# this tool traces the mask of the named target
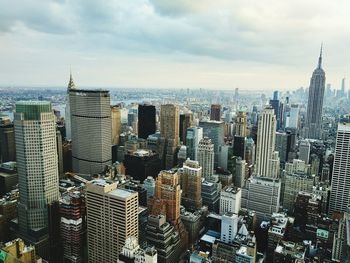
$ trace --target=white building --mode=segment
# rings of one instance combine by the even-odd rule
[[[277,122],[274,110],[271,106],[267,106],[262,112],[259,116],[258,121],[257,145],[256,150],[256,161],[255,174],[259,176],[277,178],[279,174],[276,167],[280,168],[279,167],[279,159],[278,154],[275,153],[275,140],[276,134],[275,134]]]
[[[299,159],[304,161],[307,164],[309,164],[310,152],[311,146],[309,141],[307,140],[301,140],[299,143]]]
[[[221,227],[221,241],[225,242],[226,243],[231,243],[234,239],[236,236],[238,229],[238,215],[236,214],[231,213],[227,213],[223,215],[222,214]]]
[[[299,105],[297,104],[291,104],[290,110],[289,112],[289,116],[287,120],[288,124],[287,122],[286,128],[293,128],[298,129],[299,125]]]
[[[99,179],[87,182],[86,195],[87,220],[88,254],[89,262],[103,262],[108,263],[117,262],[119,252],[121,252],[127,238],[132,236],[137,239],[139,234],[138,230],[138,193],[122,189],[117,189],[117,182],[109,182],[103,179]]]
[[[122,251],[119,256],[117,263],[127,263],[131,262],[138,263],[157,263],[157,250],[153,247],[147,247],[145,250],[140,248],[138,241],[135,237],[131,236],[126,239],[124,247],[123,246]]]
[[[202,168],[202,174],[205,179],[209,179],[213,176],[214,170],[214,145],[211,140],[207,137],[205,137],[199,142],[197,155],[199,164]]]
[[[73,171],[77,173],[88,174],[93,174],[102,172],[106,165],[110,165],[112,157],[111,149],[112,135],[111,113],[110,102],[110,95],[108,90],[93,90],[71,89],[70,88],[69,93],[72,139],[72,157]]]
[[[241,207],[241,189],[233,186],[234,185],[229,185],[231,186],[227,186],[221,190],[220,199],[220,214],[222,215],[228,212],[231,213],[238,214],[239,211]]]

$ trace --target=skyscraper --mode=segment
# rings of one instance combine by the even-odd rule
[[[28,236],[36,241],[40,240],[47,232],[48,228],[48,211],[47,204],[59,200],[58,171],[58,164],[55,117],[53,113],[51,103],[44,101],[25,101],[16,103],[16,108],[14,124],[15,130],[15,137],[17,152],[17,163],[20,198],[18,206],[18,216],[19,230],[24,236]]]
[[[275,167],[274,162],[279,161],[278,155],[274,154],[275,152],[275,140],[276,134],[275,134],[277,122],[276,121],[276,117],[274,113],[274,109],[270,106],[267,106],[262,112],[259,116],[258,123],[257,145],[256,150],[256,163],[255,174],[259,176],[270,177],[278,178],[278,172],[273,168]]]
[[[140,104],[139,106],[138,104],[138,137],[140,138],[147,139],[149,135],[154,134],[156,131],[156,110],[155,106],[151,105],[144,104]]]
[[[3,162],[15,161],[16,159],[16,149],[15,144],[14,127],[13,123],[11,123],[10,119],[6,117],[0,117],[0,163]]]
[[[180,137],[180,141],[184,144],[186,144],[187,129],[192,126],[193,122],[193,113],[191,112],[187,112],[189,113],[181,114],[180,115],[179,132]]]
[[[160,116],[160,121],[161,139],[163,144],[165,148],[165,168],[170,169],[174,167],[175,163],[176,148],[178,147],[179,143],[179,107],[176,105],[170,104],[161,105]]]
[[[211,107],[210,116],[210,120],[219,121],[221,120],[221,105],[219,104],[212,104]]]
[[[70,73],[70,77],[67,89],[67,96],[65,112],[65,122],[66,136],[66,140],[71,140],[71,122],[70,105],[70,99],[69,94],[70,90],[72,90],[76,88],[72,77],[72,73]]]
[[[87,221],[88,243],[88,256],[89,262],[103,262],[108,263],[117,262],[118,256],[124,245],[127,237],[133,236],[137,239],[139,235],[138,218],[138,193],[136,192],[117,188],[117,183],[113,182],[109,182],[103,179],[88,181],[86,191]]]
[[[69,89],[69,96],[71,116],[72,140],[72,148],[73,170],[75,172],[85,174],[93,174],[101,172],[105,166],[111,164],[112,155],[111,146],[112,139],[111,138],[111,119],[110,96],[109,91],[103,90],[95,90]]]
[[[331,214],[336,211],[345,212],[347,208],[350,204],[350,123],[344,123],[338,123],[338,128],[336,140],[333,168],[333,172],[331,186],[331,190],[329,206],[329,213]]]
[[[214,146],[211,141],[208,137],[204,137],[199,143],[198,147],[197,156],[199,164],[202,168],[202,174],[204,178],[209,179],[213,176],[214,170]]]
[[[192,160],[197,160],[197,151],[199,143],[199,142],[203,137],[203,128],[199,127],[191,127],[187,129],[186,141],[187,151],[187,157],[188,157]]]
[[[269,102],[272,107],[274,110],[277,122],[276,128],[279,129],[280,129],[282,124],[283,118],[283,105],[279,99],[279,92],[274,90],[273,99]]]
[[[181,188],[179,182],[179,176],[177,172],[173,171],[168,171],[162,170],[156,180],[155,193],[153,198],[150,198],[149,206],[149,210],[150,214],[157,215],[166,215],[167,220],[171,222],[175,226],[179,224],[180,220],[180,212],[181,192]]]
[[[120,144],[119,143],[121,131],[121,114],[120,107],[118,106],[112,106],[111,109],[111,116],[112,134],[112,145]]]
[[[187,210],[193,211],[202,207],[201,187],[202,179],[202,167],[200,167],[198,161],[194,161],[187,159],[183,165],[183,166],[179,171],[181,178],[182,199],[182,203]]]
[[[210,121],[200,121],[199,126],[203,128],[203,136],[210,138],[212,142],[214,145],[214,152],[215,156],[214,157],[214,166],[216,167],[218,166],[219,154],[220,145],[221,146],[225,144],[224,140],[225,132],[225,126],[223,121],[216,121],[212,120]]]
[[[325,73],[322,67],[322,46],[321,49],[317,68],[313,72],[310,83],[309,92],[307,111],[305,130],[305,134],[307,138],[319,139],[321,135],[320,130],[321,132],[321,128],[322,112],[324,95],[325,85]]]
[[[239,111],[236,118],[236,123],[235,134],[236,136],[245,137],[247,136],[247,117],[246,112],[242,111]]]

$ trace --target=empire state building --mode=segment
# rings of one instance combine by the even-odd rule
[[[319,139],[321,135],[321,128],[322,114],[323,102],[325,86],[325,72],[322,68],[322,45],[321,49],[317,68],[313,72],[310,83],[309,92],[307,111],[306,123],[305,128],[305,134],[307,138],[314,139]]]

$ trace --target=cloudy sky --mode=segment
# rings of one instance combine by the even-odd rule
[[[295,89],[301,86],[307,86],[312,72],[316,65],[321,42],[324,42],[324,65],[327,81],[337,88],[342,77],[350,75],[350,2],[346,0],[195,0],[74,0],[0,0],[0,86],[66,86],[71,65],[76,85],[83,87],[117,87],[194,88],[231,89],[235,88],[256,90],[269,89]]]

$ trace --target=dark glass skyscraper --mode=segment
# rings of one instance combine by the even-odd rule
[[[143,104],[138,106],[138,137],[140,138],[147,139],[148,136],[155,133],[156,131],[156,110],[155,106]]]
[[[322,114],[323,102],[325,86],[325,73],[322,67],[322,46],[321,49],[317,68],[313,72],[310,83],[309,92],[307,111],[306,123],[305,128],[305,137],[315,139],[319,139],[320,137]]]

